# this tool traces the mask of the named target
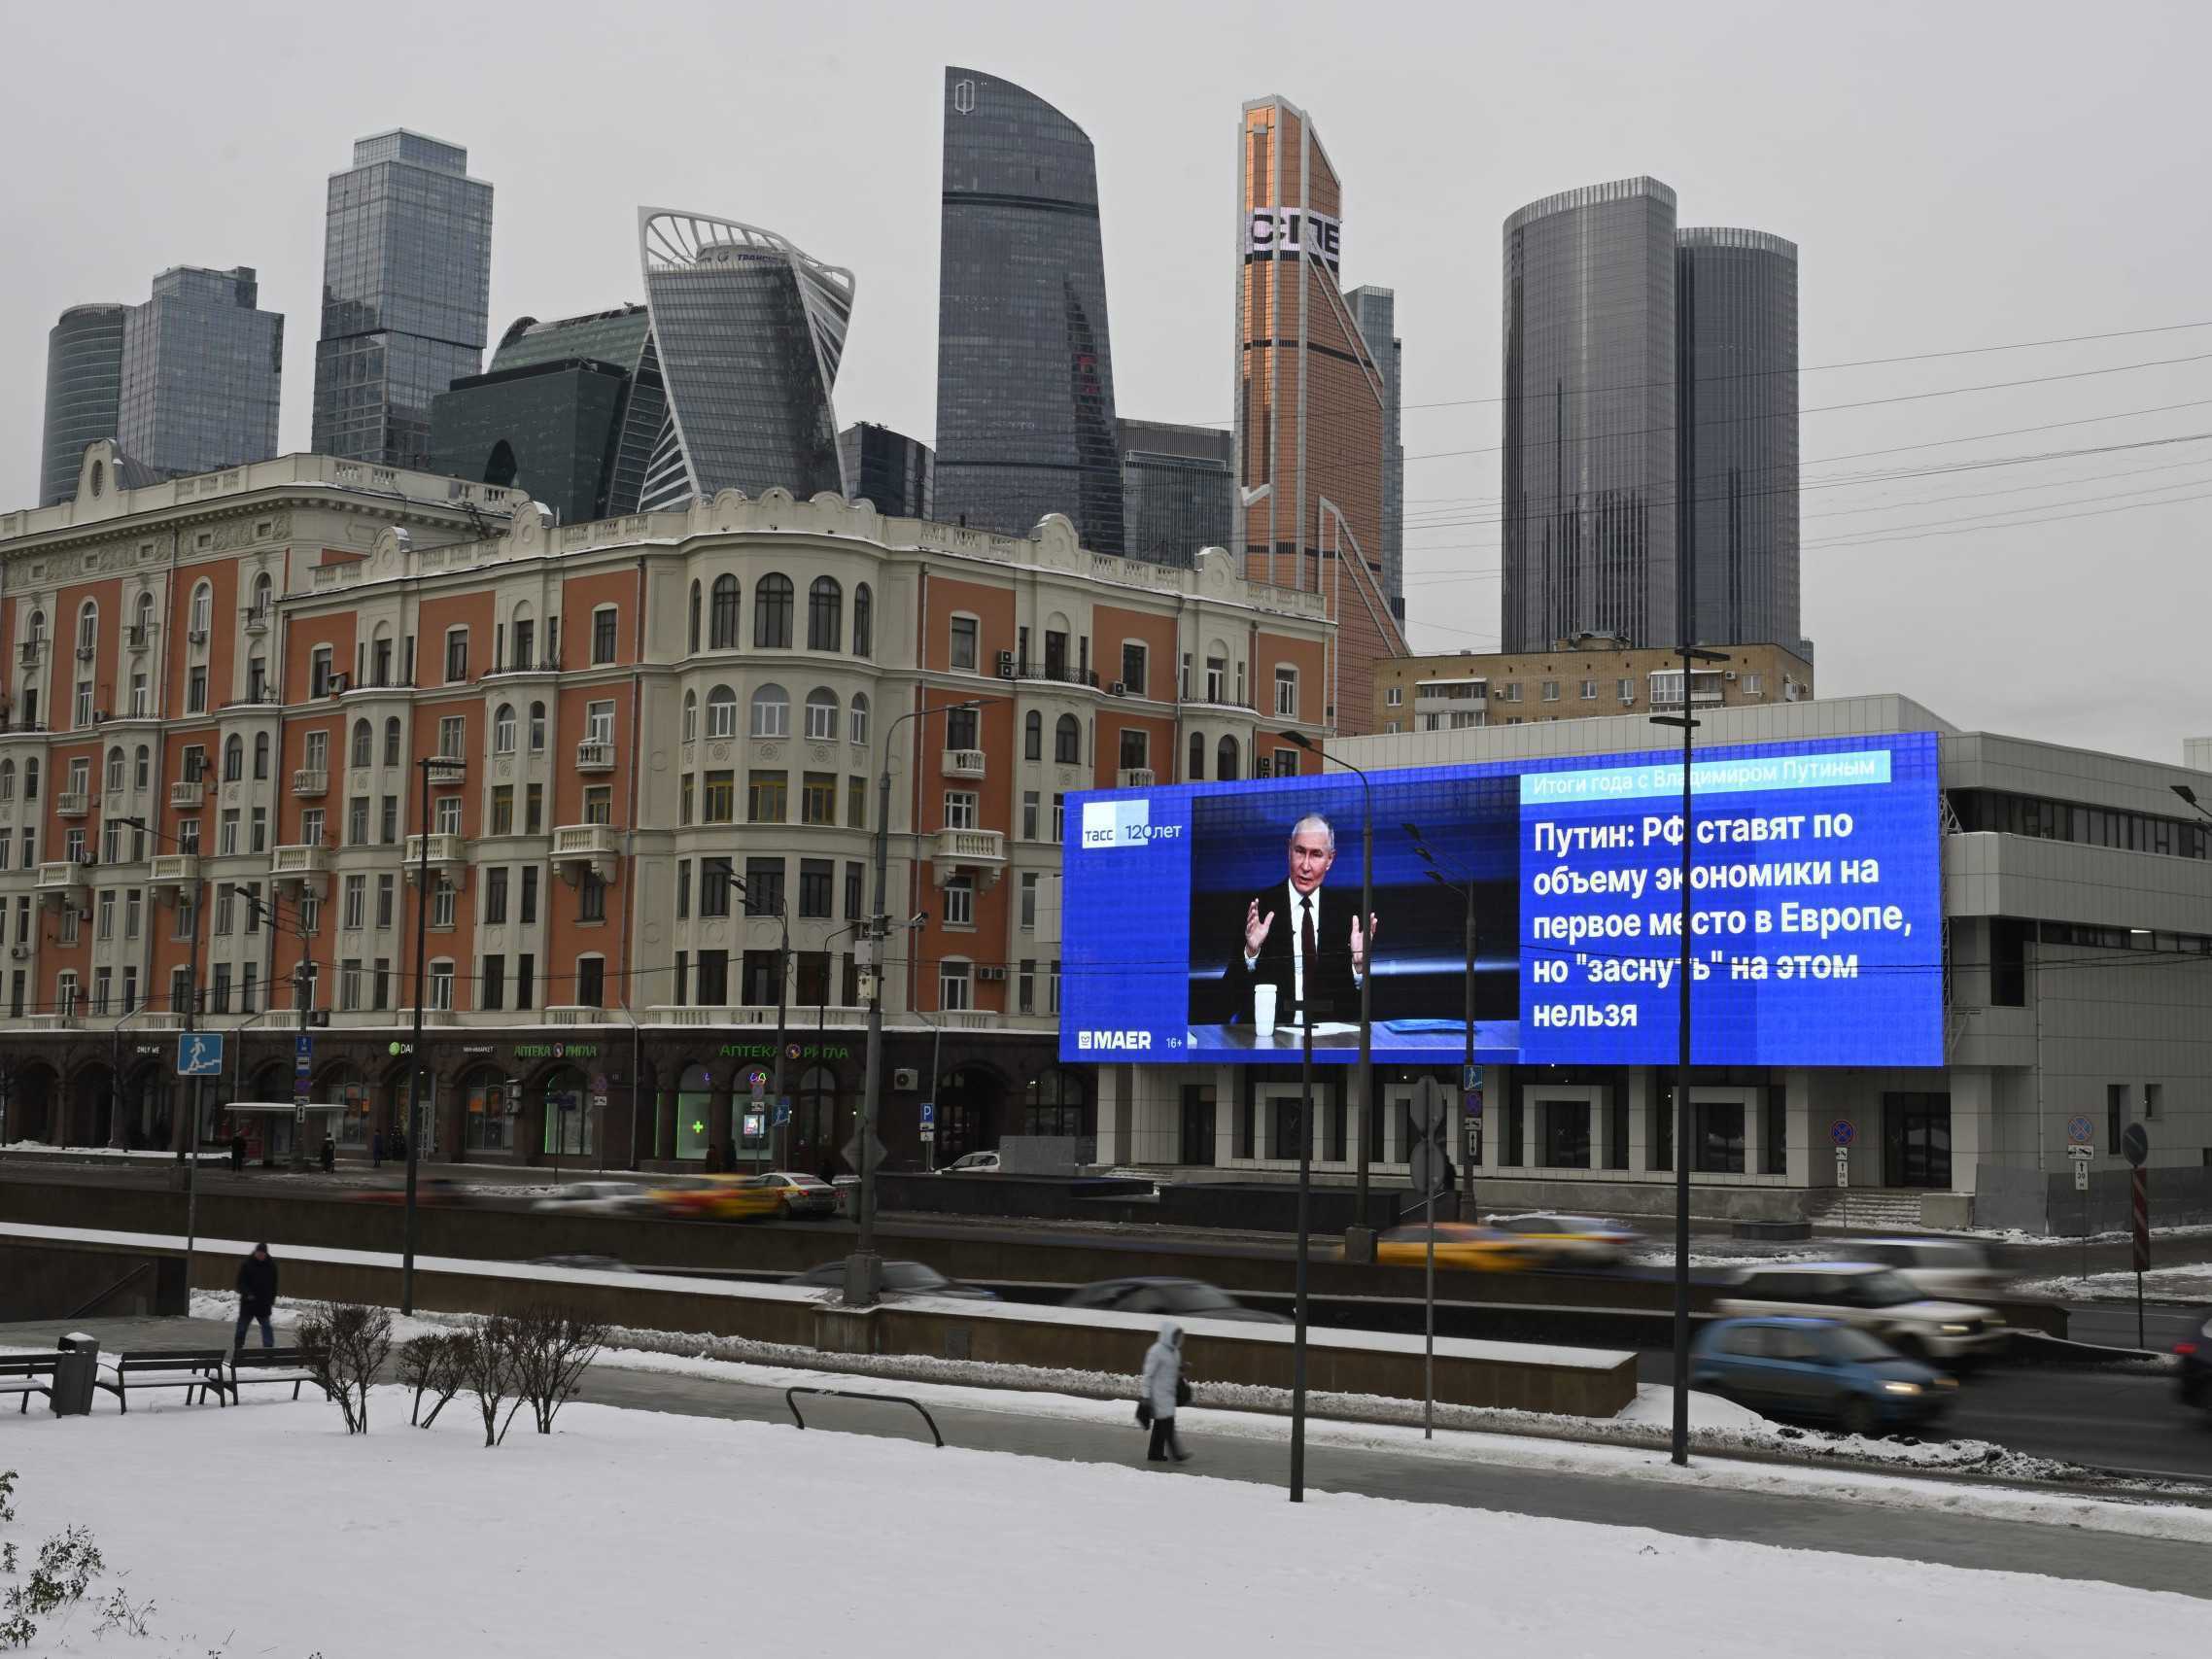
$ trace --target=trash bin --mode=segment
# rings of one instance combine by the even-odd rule
[[[837,1195],[837,1213],[842,1216],[856,1217],[859,1209],[861,1181],[859,1177],[840,1175],[834,1178],[833,1183]]]
[[[83,1332],[73,1332],[59,1338],[56,1347],[60,1355],[52,1383],[51,1406],[54,1415],[86,1415],[90,1413],[99,1354],[98,1338]]]

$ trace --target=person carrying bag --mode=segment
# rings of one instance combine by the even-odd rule
[[[1162,1321],[1158,1338],[1147,1351],[1143,1365],[1136,1414],[1139,1425],[1151,1429],[1148,1462],[1189,1462],[1190,1453],[1185,1451],[1176,1433],[1175,1419],[1177,1408],[1192,1400],[1191,1388],[1182,1375],[1182,1330],[1174,1320]]]

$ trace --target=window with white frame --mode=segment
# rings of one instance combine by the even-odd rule
[[[706,736],[710,740],[734,738],[737,722],[737,698],[733,689],[726,685],[716,685],[710,689],[707,701]]]
[[[458,890],[450,881],[441,875],[436,879],[432,893],[431,912],[431,925],[435,928],[451,928],[456,924]]]
[[[611,700],[598,700],[586,705],[585,741],[593,743],[611,744],[614,738],[615,703]]]
[[[1279,717],[1296,717],[1297,713],[1298,672],[1295,666],[1279,665],[1274,670],[1275,698],[1274,710]]]
[[[455,714],[440,717],[437,755],[443,758],[456,759],[465,758],[466,733],[466,716]]]
[[[755,739],[781,739],[789,736],[789,702],[787,694],[780,685],[770,683],[757,688],[752,699],[750,735]]]
[[[973,615],[955,614],[950,619],[949,667],[954,671],[974,672],[978,667],[979,657],[980,620]]]
[[[433,1010],[450,1011],[455,1008],[455,964],[451,959],[439,958],[430,963],[428,1007]]]
[[[944,799],[944,827],[950,829],[972,829],[978,826],[979,797],[976,792],[965,790],[947,790]]]
[[[681,715],[681,742],[688,743],[694,742],[698,734],[698,699],[695,691],[687,690],[684,695]]]
[[[442,835],[456,836],[462,833],[463,800],[459,794],[446,794],[437,798],[433,807],[435,833]]]
[[[809,693],[805,707],[806,736],[809,741],[831,742],[837,739],[841,709],[837,697],[826,688],[817,688]]]
[[[517,720],[512,705],[501,704],[497,708],[493,724],[493,750],[495,754],[506,755],[514,753],[517,741]]]
[[[954,927],[973,927],[975,918],[974,906],[975,897],[974,880],[971,876],[961,875],[947,881],[942,891],[945,925]]]
[[[966,959],[949,958],[939,964],[939,1008],[944,1011],[964,1011],[973,1008],[973,964]]]
[[[848,711],[847,734],[849,742],[856,745],[867,744],[870,709],[868,700],[864,694],[855,694],[850,701]]]

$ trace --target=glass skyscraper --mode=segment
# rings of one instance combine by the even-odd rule
[[[149,300],[129,310],[124,331],[118,428],[118,446],[131,459],[161,477],[196,473],[272,457],[277,449],[284,318],[259,308],[256,270],[243,266],[225,271],[178,266],[156,276]]]
[[[1676,197],[1669,186],[1641,176],[1572,190],[1529,204],[1504,221],[1503,651],[1539,650],[1581,631],[1618,636],[1637,645],[1670,645],[1677,639],[1676,547]]]
[[[1729,643],[1773,642],[1810,657],[1812,647],[1800,639],[1797,259],[1796,245],[1761,230],[1723,228],[1684,228],[1677,234],[1676,292],[1679,331],[1680,496],[1693,570],[1694,639]]]
[[[1401,437],[1401,342],[1396,332],[1394,289],[1364,285],[1347,292],[1345,297],[1370,354],[1383,375],[1385,403],[1384,459],[1385,471],[1381,542],[1383,584],[1396,617],[1401,624],[1405,614],[1403,579],[1403,516],[1404,453]]]
[[[840,456],[832,395],[855,294],[851,272],[817,261],[773,232],[730,221],[646,207],[639,211],[640,250],[653,342],[668,405],[643,483],[640,505],[648,510],[735,488],[752,497],[778,485],[802,499],[824,490],[849,495]]]
[[[74,498],[85,446],[118,434],[124,328],[129,306],[103,303],[75,306],[64,312],[50,333],[38,505],[57,504]]]
[[[1068,516],[1085,545],[1113,553],[1123,548],[1123,495],[1093,149],[1083,130],[1059,111],[1019,86],[967,69],[948,68],[945,81],[938,368],[936,513],[942,521],[1023,536],[1048,512]]]
[[[934,453],[931,447],[896,431],[871,423],[856,423],[841,432],[839,442],[844,471],[853,500],[868,499],[884,516],[928,519],[934,517]]]
[[[352,168],[331,175],[328,187],[322,327],[317,352],[312,441],[315,452],[401,467],[428,467],[431,458],[431,401],[458,379],[478,373],[487,337],[493,189],[467,176],[467,150],[411,132],[395,130],[356,141]]]
[[[1201,547],[1231,547],[1235,526],[1234,434],[1223,429],[1123,419],[1117,423],[1123,462],[1126,556],[1175,568],[1191,568]]]

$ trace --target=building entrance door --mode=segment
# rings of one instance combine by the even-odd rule
[[[1951,1110],[1949,1093],[1886,1093],[1884,1097],[1884,1186],[1948,1190],[1952,1186]]]

